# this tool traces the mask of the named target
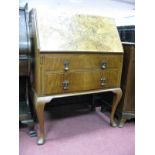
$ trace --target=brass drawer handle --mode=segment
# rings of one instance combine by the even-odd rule
[[[101,82],[101,86],[105,86],[107,83],[107,79],[104,77],[103,76],[100,80]]]
[[[66,90],[68,89],[69,85],[69,81],[68,80],[64,80],[63,83],[63,89]]]
[[[68,71],[69,69],[69,62],[70,61],[66,60],[64,62],[64,71]]]
[[[101,63],[101,69],[106,69],[107,67],[107,62],[103,61]]]

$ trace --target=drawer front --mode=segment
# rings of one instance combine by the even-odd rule
[[[119,85],[119,79],[118,70],[116,69],[110,69],[112,70],[104,71],[103,72],[99,70],[89,71],[73,72],[62,74],[64,73],[55,73],[57,74],[52,73],[48,73],[45,75],[44,82],[44,86],[43,90],[44,94],[48,95],[51,94],[76,92],[93,90],[100,89],[112,88],[120,86]]]
[[[100,72],[102,71],[81,72],[72,72],[65,75],[64,76],[64,81],[68,81],[69,82],[68,87],[69,88],[64,91],[67,92],[71,92],[93,90],[100,89],[111,88],[118,87],[119,85],[119,77],[117,73],[117,70],[110,70],[108,71]]]
[[[54,73],[50,74],[52,73],[46,73],[44,78],[43,87],[43,93],[47,95],[52,94],[63,93],[63,84],[62,86],[63,80],[63,73],[53,74]]]
[[[68,81],[69,85],[68,83],[68,88],[63,90],[66,92],[76,92],[80,91],[91,90],[100,89],[101,87],[100,83],[100,79],[102,75],[102,72],[98,71],[93,71],[89,72],[71,72],[67,74],[64,75],[64,81]]]
[[[121,55],[117,55],[99,54],[50,54],[49,56],[49,54],[45,56],[44,61],[44,69],[47,71],[68,71],[77,70],[92,69],[90,70],[97,69],[101,69],[105,70],[107,68],[118,68],[121,66],[122,62],[122,57]]]

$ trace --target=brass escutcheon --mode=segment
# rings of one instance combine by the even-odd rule
[[[107,62],[106,61],[102,61],[101,64],[101,69],[106,69],[107,67]]]
[[[69,69],[69,62],[70,61],[66,60],[64,62],[64,71],[68,71]]]
[[[68,80],[64,80],[63,83],[63,89],[66,90],[67,90],[69,85],[69,81]]]

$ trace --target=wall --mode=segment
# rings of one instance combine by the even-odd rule
[[[135,18],[134,13],[135,15],[134,4],[134,0],[94,0],[56,0],[58,1],[52,0],[20,0],[19,3],[20,6],[22,6],[27,2],[29,5],[29,9],[39,7],[44,8],[49,7],[55,11],[56,12],[68,12],[72,14],[79,13],[89,14],[94,15],[106,16],[115,18],[117,26],[118,25],[134,25],[134,20]]]

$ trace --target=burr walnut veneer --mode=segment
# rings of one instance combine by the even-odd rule
[[[120,88],[123,56],[123,50],[116,27],[114,23],[113,19],[103,17],[80,15],[75,15],[69,16],[65,15],[61,16],[54,16],[50,10],[32,10],[30,13],[30,19],[29,23],[32,36],[30,37],[33,44],[32,48],[34,52],[34,61],[32,61],[32,69],[31,80],[33,84],[35,104],[36,111],[39,123],[38,144],[43,144],[45,140],[44,117],[44,110],[45,104],[51,102],[52,98],[57,98],[87,94],[100,93],[111,91],[114,93],[114,97],[110,122],[113,127],[117,126],[114,120],[114,116],[116,108],[122,95],[122,92]]]

